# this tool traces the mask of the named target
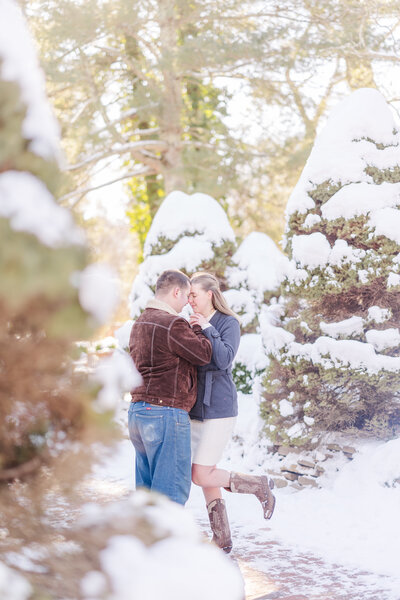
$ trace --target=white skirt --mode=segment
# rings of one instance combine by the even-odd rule
[[[231,437],[236,421],[237,417],[230,417],[226,418],[207,419],[202,421],[191,419],[191,439],[192,461],[193,463],[205,466],[214,466],[220,461],[224,450]]]

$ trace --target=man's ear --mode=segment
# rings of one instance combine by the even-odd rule
[[[173,293],[174,297],[178,297],[180,289],[179,287],[175,287]]]

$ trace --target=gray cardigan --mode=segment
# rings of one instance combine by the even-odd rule
[[[238,412],[236,388],[232,378],[231,366],[239,346],[240,338],[240,326],[236,318],[217,311],[210,320],[211,326],[202,331],[212,343],[212,358],[209,364],[197,368],[198,378],[197,400],[189,414],[192,419],[201,420],[236,416]]]

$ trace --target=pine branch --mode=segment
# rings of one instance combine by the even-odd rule
[[[84,189],[78,189],[63,196],[59,198],[59,202],[62,203],[77,196],[81,196],[76,202],[70,203],[70,206],[76,206],[81,199],[88,193],[108,186],[120,181],[136,177],[154,174],[150,168],[146,166],[136,170],[127,173],[114,179],[110,180],[94,186],[90,186]]]
[[[96,129],[91,131],[89,135],[96,135],[108,129],[110,125],[113,127],[118,124],[129,118],[136,116],[138,112],[136,108],[134,108],[123,113],[120,117],[113,120],[103,126],[99,127]]]
[[[78,163],[68,166],[64,171],[75,171],[91,164],[91,163],[99,161],[110,156],[120,156],[129,152],[132,156],[143,148],[143,156],[151,156],[151,158],[157,158],[157,156],[153,154],[146,154],[145,150],[149,147],[151,147],[157,151],[165,151],[168,147],[167,143],[161,140],[141,140],[143,141],[132,142],[119,146],[115,146],[109,150],[104,152],[100,152],[84,158]]]

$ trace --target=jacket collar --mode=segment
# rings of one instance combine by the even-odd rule
[[[179,314],[168,304],[167,303],[155,298],[153,298],[147,302],[146,308],[151,308],[164,311],[175,316],[179,316]]]
[[[216,308],[209,316],[207,319],[208,322],[212,321],[211,320],[217,312]]]

